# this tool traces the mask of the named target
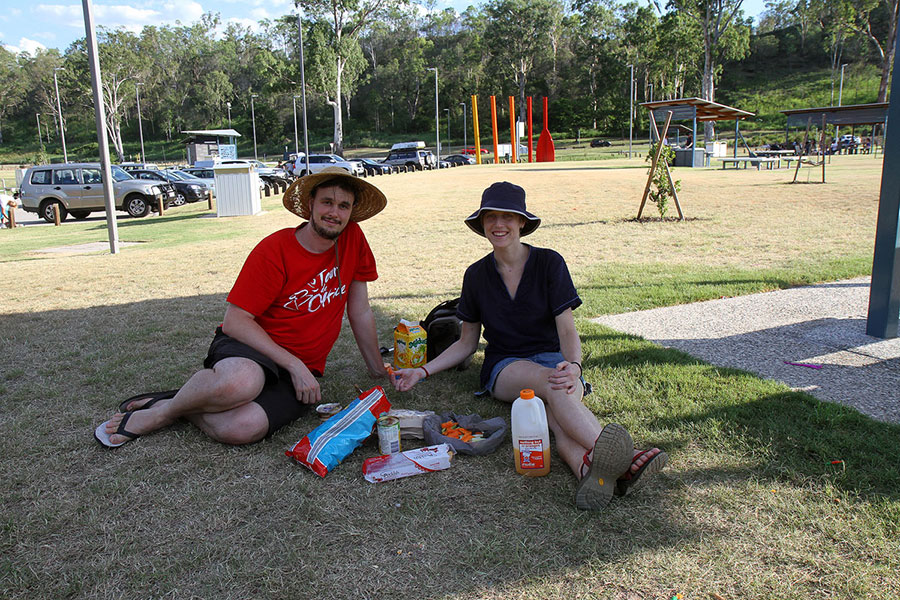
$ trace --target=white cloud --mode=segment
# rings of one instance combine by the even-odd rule
[[[191,0],[182,3],[166,2],[151,2],[128,4],[93,4],[93,14],[97,25],[113,29],[121,27],[138,33],[144,26],[173,24],[177,20],[186,24],[196,22],[205,11],[201,3]],[[55,4],[43,4],[36,7],[42,18],[60,25],[66,25],[83,29],[84,25],[82,5],[78,3],[69,5]]]
[[[26,52],[33,55],[37,49],[47,49],[44,45],[39,42],[22,37],[19,41],[17,45],[7,44],[3,46],[9,51],[15,54],[22,52]]]

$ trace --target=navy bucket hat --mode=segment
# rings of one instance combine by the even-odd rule
[[[530,213],[526,210],[525,197],[525,190],[521,187],[508,182],[499,182],[493,184],[483,192],[480,208],[464,221],[472,231],[484,237],[485,235],[481,216],[484,211],[494,211],[515,213],[524,217],[525,223],[519,236],[525,236],[533,232],[541,224],[541,219]]]

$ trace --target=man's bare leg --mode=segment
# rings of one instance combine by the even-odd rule
[[[265,373],[262,367],[252,360],[240,357],[230,357],[220,361],[211,368],[199,371],[192,376],[173,398],[159,401],[150,408],[132,413],[127,425],[128,431],[143,435],[168,426],[181,417],[188,417],[213,439],[234,444],[248,443],[263,438],[268,428],[268,421],[261,407],[250,402],[260,394],[265,382]],[[111,434],[110,441],[115,444],[124,441],[124,436],[114,434],[125,413],[116,413],[107,424],[106,431]],[[216,415],[215,419],[203,419],[208,415]],[[135,401],[132,405],[134,410],[140,408]]]

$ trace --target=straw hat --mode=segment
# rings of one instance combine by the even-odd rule
[[[328,167],[319,172],[302,177],[289,186],[283,197],[283,204],[286,209],[306,220],[310,219],[310,209],[311,191],[318,185],[333,180],[342,180],[350,185],[355,191],[355,200],[350,217],[351,221],[360,222],[373,216],[383,210],[387,203],[386,197],[378,188],[338,167]]]
[[[525,190],[519,186],[508,182],[499,182],[493,184],[483,192],[480,208],[467,218],[465,222],[474,232],[484,237],[484,229],[481,217],[484,211],[510,212],[521,215],[526,220],[519,236],[525,236],[533,232],[541,224],[541,219],[526,210],[525,197]]]

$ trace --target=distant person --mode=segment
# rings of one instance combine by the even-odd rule
[[[477,350],[483,324],[487,345],[480,377],[482,391],[505,403],[515,400],[522,389],[530,388],[545,402],[549,425],[554,434],[557,450],[578,480],[574,502],[579,509],[599,510],[606,506],[615,492],[622,496],[664,467],[668,457],[657,448],[636,453],[630,435],[620,424],[601,426],[593,412],[583,404],[584,387],[581,346],[572,311],[582,303],[574,286],[564,259],[555,251],[523,244],[520,238],[533,232],[542,221],[526,210],[525,189],[507,182],[491,184],[483,193],[480,208],[465,220],[467,227],[490,242],[493,251],[466,269],[457,315],[463,322],[460,339],[422,367],[397,371],[392,382],[399,391],[407,391],[423,379],[461,363]]]
[[[689,149],[693,147],[693,137],[692,135],[688,135],[687,140],[686,140],[684,145],[683,146],[684,149]]]
[[[0,193],[0,227],[6,226],[4,227],[12,228],[12,213],[17,206],[14,198],[8,194]]]
[[[329,168],[296,181],[284,194],[284,207],[307,221],[294,228],[281,229],[265,238],[251,251],[229,295],[223,323],[217,330],[202,369],[194,374],[179,390],[139,395],[124,401],[115,415],[95,429],[95,437],[102,445],[113,448],[169,425],[184,416],[213,439],[230,445],[257,442],[306,413],[310,405],[322,401],[318,377],[323,376],[326,359],[339,335],[345,308],[356,342],[371,376],[387,376],[378,346],[374,315],[368,301],[367,282],[377,279],[375,259],[358,223],[379,213],[388,202],[381,190],[339,168]]]

